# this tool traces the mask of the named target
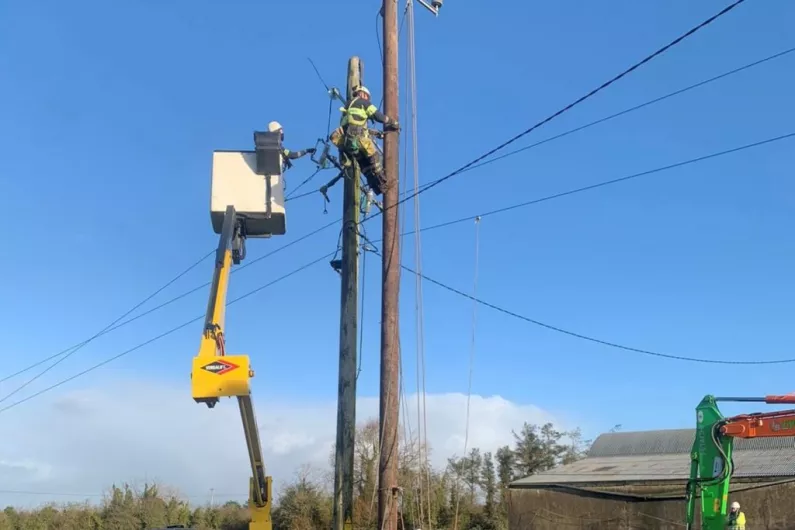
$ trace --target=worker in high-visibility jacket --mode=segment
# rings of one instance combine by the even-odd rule
[[[727,516],[726,528],[730,530],[746,530],[746,518],[744,513],[740,509],[740,505],[736,500],[731,504],[729,513]]]
[[[306,155],[315,153],[315,148],[311,148],[295,151],[291,151],[283,147],[282,146],[283,164],[283,171],[292,167],[290,160],[294,160],[302,157]],[[277,132],[281,133],[281,140],[284,141],[284,131],[282,125],[276,121],[271,121],[268,125],[269,132]]]
[[[379,152],[369,132],[368,125],[368,120],[373,120],[384,124],[384,130],[400,131],[398,122],[380,112],[376,106],[371,103],[369,90],[363,86],[358,86],[353,89],[353,98],[346,103],[345,107],[339,108],[343,115],[340,121],[340,126],[331,133],[329,140],[349,157],[357,160],[361,170],[364,174],[368,185],[374,194],[379,195],[385,191],[387,183]]]

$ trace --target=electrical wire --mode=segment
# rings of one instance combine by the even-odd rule
[[[633,179],[654,174],[757,147],[795,137],[795,132],[793,132],[710,154],[694,158],[626,176],[601,182],[591,185],[577,188],[481,213],[468,216],[426,227],[420,228],[422,232],[438,229],[473,220],[478,217],[486,217],[522,208]],[[105,331],[78,344],[65,349],[1,379],[0,383],[22,374],[98,337],[116,330],[150,314],[210,285],[208,282],[183,293],[143,313],[109,328]],[[231,272],[234,273],[268,258],[337,224],[341,220],[336,220],[320,227],[309,233],[260,257],[243,264]],[[416,229],[404,232],[401,236],[412,235]],[[369,240],[374,245],[382,240]]]
[[[793,47],[746,64],[723,73],[642,103],[569,130],[478,164],[474,164],[459,172],[467,172],[534,148],[616,118],[647,107],[698,88],[769,62],[789,55],[795,51],[795,47]],[[412,194],[417,192],[421,193],[428,187],[433,185],[434,180],[408,191],[400,192],[404,198],[413,198]],[[422,230],[431,230],[460,222],[469,221],[478,216],[471,216],[462,219],[425,228]],[[496,211],[477,215],[484,216],[500,212]],[[522,203],[513,207],[520,207],[526,205]],[[572,192],[586,191],[577,189]],[[305,195],[293,198],[297,199]],[[550,197],[545,200],[558,197]],[[304,194],[309,195],[315,192]]]
[[[793,47],[744,65],[723,73],[642,103],[588,123],[521,148],[472,166],[461,172],[467,172],[515,155],[525,151],[589,128],[666,100],[741,72],[785,56],[795,51],[795,47]]]
[[[622,177],[599,182],[591,185],[580,187],[503,207],[496,209],[447,221],[419,229],[423,232],[443,228],[484,217],[495,215],[553,200],[615,184],[685,166],[773,143],[795,137],[795,132],[793,132],[706,155],[701,156]],[[414,230],[405,232],[401,235],[411,235]],[[376,240],[372,243],[377,243],[382,240]]]
[[[293,201],[304,198],[309,196],[318,194],[320,192],[317,190],[313,190],[293,197],[286,198],[285,201],[286,202],[290,200],[294,200]]]
[[[297,186],[285,199],[285,202],[298,199],[312,194],[318,193],[317,189],[297,196],[293,195],[302,187],[314,178],[323,168],[318,167],[315,172],[314,172]]]
[[[692,89],[739,72],[790,53],[795,50],[795,48],[793,48],[725,73],[672,93],[616,114],[567,132],[543,141],[547,142],[561,137],[613,118],[677,95]],[[548,121],[561,114],[575,105],[583,101],[595,93],[593,92],[589,94],[540,123],[511,140],[472,162],[448,175],[424,185],[418,189],[415,189],[412,195],[404,197],[398,204],[410,198],[451,177],[456,174],[473,169],[479,161],[500,149]],[[277,252],[315,235],[340,222],[342,219],[337,219],[272,252],[245,264],[236,270],[240,270],[272,255]],[[73,346],[39,361],[15,373],[0,379],[0,383],[17,376],[46,362],[64,354],[74,348],[81,346],[83,342]],[[739,0],[692,30],[667,46],[668,49],[674,44],[681,40],[735,7],[744,0]],[[466,218],[425,228],[421,230],[430,230],[473,219],[475,216]],[[178,300],[191,293],[208,285],[207,283],[181,295],[158,307],[158,309]],[[322,78],[312,60],[308,58],[322,84],[328,89],[328,86]],[[126,321],[120,325],[110,328],[106,333],[128,324],[140,317],[135,317],[137,318]],[[648,58],[614,79],[615,80],[641,65],[644,62],[651,59]],[[515,154],[517,152],[526,150],[540,144],[535,144],[508,154]],[[529,205],[529,204],[522,203],[508,208],[511,209]],[[570,194],[585,191],[585,189],[577,189],[565,194]],[[550,200],[564,195],[562,195],[551,196],[542,200]],[[480,214],[480,216],[491,215],[501,211],[493,211],[485,214]],[[595,91],[599,91],[614,81],[610,81]],[[306,195],[310,195],[314,192],[293,198],[294,200]],[[659,50],[652,55],[657,55],[662,52]],[[363,222],[378,215],[377,214],[362,221]],[[483,164],[500,159],[496,158]],[[600,185],[606,185],[610,183],[606,182]],[[99,337],[105,333],[101,333],[96,336]],[[508,211],[504,208],[502,211]]]
[[[741,72],[791,54],[795,48],[790,48],[715,76],[664,95],[591,122],[585,125],[568,130],[562,133],[479,164],[471,166],[461,172],[472,170],[544,144],[652,105]],[[790,134],[696,158],[621,178],[603,182],[590,186],[579,188],[533,200],[523,202],[502,208],[422,228],[421,231],[429,231],[472,220],[478,217],[484,217],[582,192],[686,165],[785,139],[790,138]],[[260,261],[285,248],[315,235],[342,221],[338,219],[319,228],[280,249],[242,265],[239,270]],[[20,374],[66,352],[69,348],[1,380],[1,382]],[[175,301],[210,284],[207,283],[183,294],[173,300]],[[291,198],[294,200],[317,193],[314,191]],[[413,190],[421,192],[433,182],[418,187]],[[323,85],[327,86],[317,70],[312,63]],[[156,308],[165,307],[169,302]],[[405,234],[414,234],[413,230]],[[116,330],[119,326],[108,331]],[[366,222],[367,218],[361,222]]]
[[[117,324],[98,334],[94,337],[72,346],[28,366],[12,374],[0,379],[0,383],[22,374],[77,347],[81,346],[96,338],[104,335],[128,325],[137,320],[146,316],[206,287],[210,286],[212,282],[207,282],[182,293],[143,313]],[[231,274],[241,271],[247,267],[271,257],[302,241],[306,240],[340,222],[341,219],[328,223],[306,234],[305,235],[259,257],[251,260],[231,270]],[[214,249],[208,256],[214,254]]]
[[[705,359],[672,355],[627,346],[587,336],[535,320],[481,300],[426,276],[422,275],[423,279],[452,292],[495,310],[544,328],[584,340],[623,350],[676,360],[714,364],[749,365],[793,363],[795,359],[756,361],[728,361]],[[114,357],[28,397],[1,409],[0,413],[98,368],[110,362],[177,331],[202,318],[201,316],[168,331]],[[658,172],[663,170],[706,159],[795,136],[795,132],[774,138],[675,164],[644,173]],[[330,253],[270,283],[229,302],[234,303],[294,274],[334,254]],[[335,221],[316,230],[255,260],[260,261],[333,225]],[[595,185],[533,201],[533,203],[570,194],[585,189],[592,189]],[[490,215],[528,204],[523,203],[495,211],[489,212],[481,216]],[[401,263],[401,267],[411,273],[418,274],[417,272]],[[624,178],[598,184],[602,185],[628,179]],[[254,263],[250,262],[235,270],[239,270]],[[441,227],[437,225],[420,230],[426,230]],[[372,251],[380,255],[377,249]],[[472,219],[466,218],[455,222]],[[203,288],[206,284],[193,290]],[[445,223],[446,226],[453,223]]]
[[[766,365],[795,363],[795,358],[772,360],[756,360],[752,361],[708,359],[670,354],[628,346],[615,342],[604,340],[543,322],[526,316],[488,302],[429,277],[401,264],[401,268],[412,274],[419,274],[423,280],[496,311],[537,326],[578,339],[625,351],[674,360],[698,363],[728,365]]]
[[[63,356],[52,364],[0,399],[0,403],[4,402],[37,380],[97,338],[107,333],[114,328],[116,324],[139,308],[191,271],[213,254],[216,250],[212,250],[191,265],[113,321],[97,333],[82,342],[35,363],[20,371],[0,379],[0,383],[26,372],[57,357]]]
[[[795,48],[790,48],[723,73],[669,93],[662,96],[572,129],[530,145],[478,164],[477,162],[489,155],[487,154],[449,175],[466,172],[558,139],[641,109],[655,104],[741,72],[785,56],[795,52]],[[400,203],[413,197],[438,183],[441,179],[437,179],[417,187],[410,191],[402,192],[403,197]],[[462,219],[428,227],[421,230],[430,230],[474,219],[478,216],[471,216]],[[341,218],[305,236],[301,240],[308,238],[336,223],[341,222]],[[495,211],[477,215],[482,217],[501,212]],[[522,203],[509,207],[509,209],[521,207],[529,204]],[[317,192],[313,192],[292,198],[294,200]],[[576,189],[566,194],[577,193],[586,189]],[[552,196],[542,200],[550,200],[558,197]],[[321,77],[322,85],[327,86]],[[735,6],[731,5],[727,10]],[[754,147],[753,144],[746,147]],[[611,184],[607,182],[601,185]],[[360,222],[366,222],[369,218]],[[377,214],[370,217],[376,217]],[[778,139],[770,139],[774,141]]]
[[[426,512],[428,516],[427,525],[432,528],[431,516],[432,512],[431,495],[432,486],[430,474],[426,474],[428,458],[427,453],[428,442],[427,437],[427,402],[425,357],[424,312],[423,292],[421,279],[417,277],[415,281],[415,320],[416,378],[418,453],[418,502],[421,521]],[[411,135],[412,169],[414,188],[419,186],[418,106],[417,102],[416,45],[414,0],[407,0],[404,18],[407,22],[406,65],[407,74],[406,107],[410,113]],[[413,203],[414,223],[414,256],[416,269],[422,272],[422,244],[420,228],[422,226],[420,197],[415,195]],[[407,142],[403,142],[404,154],[403,168],[407,168]],[[405,227],[405,215],[400,225]],[[401,248],[405,249],[405,244],[401,243]],[[423,505],[427,498],[427,506]]]
[[[53,368],[97,338],[129,324],[138,319],[183,298],[188,295],[210,285],[210,282],[203,284],[177,296],[149,311],[117,325],[123,319],[181,278],[196,267],[215,252],[215,248],[203,257],[111,323],[93,336],[79,343],[47,357],[16,372],[0,379],[0,383],[4,382],[67,353],[62,359],[56,362],[1,399],[0,404],[48,372]],[[340,220],[326,224],[312,232],[259,258],[253,260],[232,271],[236,272],[246,267],[269,257],[332,226]],[[329,90],[313,61],[308,58],[322,84]],[[295,200],[318,192],[314,191],[299,196],[286,198],[285,200]],[[318,170],[295,189],[293,193],[317,174]]]
[[[331,89],[329,86],[325,81],[320,73],[313,60],[309,57],[307,57],[307,59],[310,63],[316,74],[318,78],[323,85],[327,92],[331,93]]]
[[[27,397],[12,403],[0,409],[0,413],[4,412],[43,394],[96,370],[108,364],[180,330],[196,322],[204,319],[206,315],[200,315],[168,330],[137,345],[103,361],[95,364],[88,368],[80,372],[62,380]],[[286,279],[330,257],[335,253],[331,252],[303,265],[280,277],[254,289],[230,301],[226,305],[227,307],[253,295]]]
[[[471,330],[471,338],[469,364],[469,370],[468,385],[466,407],[465,430],[463,456],[467,456],[470,426],[470,413],[475,354],[476,350],[476,321],[478,303],[473,300],[477,300],[477,289],[479,266],[480,228],[480,218],[475,219],[475,249],[474,262],[473,299]],[[455,519],[454,528],[458,527],[458,522],[460,499],[457,495],[455,511]],[[415,277],[421,281],[421,277],[417,274]]]
[[[425,192],[461,173],[511,144],[587,100],[678,44],[701,29],[707,26],[722,16],[728,13],[747,0],[736,0],[733,3],[678,37],[672,41],[589,92],[566,106],[482,155],[448,174],[431,182],[399,200],[394,204],[387,207],[370,217],[371,220],[388,209],[396,207],[417,195]]]

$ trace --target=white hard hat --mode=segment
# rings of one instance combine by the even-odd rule
[[[739,509],[740,507],[740,506],[739,502],[735,501],[731,503],[731,508],[734,509]]]
[[[280,123],[276,121],[272,121],[268,124],[268,128],[269,132],[276,132],[282,129],[282,127]]]
[[[365,86],[361,85],[360,85],[356,87],[355,86],[354,92],[362,92],[366,94],[367,94],[368,97],[371,96],[370,92]]]

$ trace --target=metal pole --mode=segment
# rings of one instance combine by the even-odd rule
[[[379,530],[397,530],[398,511],[397,500],[397,488],[399,393],[399,312],[400,262],[398,206],[399,196],[399,139],[397,133],[388,133],[384,141],[384,167],[387,183],[383,198],[383,223],[381,340],[380,409],[379,516]],[[384,114],[397,121],[399,112],[398,77],[398,0],[383,0],[382,12],[383,18],[384,53],[383,78],[384,102]]]
[[[333,517],[333,530],[352,530],[353,510],[353,482],[356,409],[358,281],[359,221],[360,176],[358,167],[354,162],[344,180],[341,289],[338,398]],[[352,88],[361,83],[361,63],[359,58],[354,56],[348,62],[347,99],[351,98]],[[340,151],[340,162],[344,156]]]

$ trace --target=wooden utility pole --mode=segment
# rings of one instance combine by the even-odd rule
[[[344,183],[341,283],[341,297],[338,398],[333,515],[333,530],[352,530],[353,510],[353,483],[356,412],[358,279],[359,234],[358,229],[359,217],[360,177],[358,165],[353,160],[352,165],[346,172]],[[352,88],[360,84],[362,79],[362,67],[360,59],[354,56],[349,60],[347,79],[347,100],[352,98]],[[340,149],[340,162],[344,160]]]
[[[400,275],[399,220],[398,213],[399,189],[399,138],[397,133],[387,133],[384,142],[384,167],[387,183],[383,196],[382,279],[380,397],[380,441],[378,530],[397,530],[398,511],[397,486],[399,395],[399,297]],[[399,112],[398,77],[398,0],[383,0],[382,13],[383,18],[384,58],[383,70],[384,114],[397,121]]]

